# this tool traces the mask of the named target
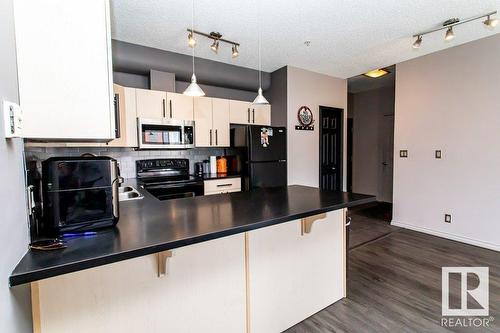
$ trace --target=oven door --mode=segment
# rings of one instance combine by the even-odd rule
[[[199,196],[204,194],[204,189],[203,182],[184,182],[186,183],[168,184],[147,185],[143,187],[147,190],[147,191],[160,200],[168,200],[173,199],[190,197]]]

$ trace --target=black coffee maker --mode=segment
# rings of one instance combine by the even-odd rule
[[[196,162],[194,165],[194,171],[196,176],[203,176],[203,162]]]

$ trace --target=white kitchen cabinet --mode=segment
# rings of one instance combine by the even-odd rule
[[[137,117],[141,118],[154,119],[163,119],[167,114],[167,99],[166,92],[162,91],[158,91],[145,89],[136,89],[136,107]]]
[[[55,139],[108,141],[114,138],[115,124],[113,102],[109,0],[75,1],[58,0],[46,1],[19,0],[14,2],[14,12],[19,93],[20,104],[24,112],[23,123],[23,137],[35,139]]]
[[[230,143],[229,103],[229,100],[204,97],[198,97],[194,99],[195,140],[195,146],[200,147],[228,147]]]
[[[251,124],[251,103],[242,101],[230,100],[230,123],[237,124]]]
[[[193,97],[181,94],[175,93],[167,92],[167,96],[168,108],[166,116],[168,118],[180,120],[194,120],[193,109]]]
[[[271,126],[271,105],[254,105],[250,102],[238,101],[230,100],[230,123],[237,124],[254,125],[260,125]]]
[[[157,254],[150,255],[38,281],[32,284],[32,298],[34,331],[41,333],[56,333],[161,332],[241,332],[245,332],[246,322],[246,304],[244,234],[239,234],[172,250],[173,256],[167,259],[167,275],[161,278],[157,277]]]
[[[241,191],[241,178],[237,177],[238,178],[224,178],[209,180],[204,180],[204,195],[209,195],[226,193],[239,192]]]
[[[213,142],[212,109],[212,98],[204,97],[198,97],[194,99],[194,110],[195,132],[195,147],[211,147]]]
[[[215,136],[215,140],[214,145],[220,147],[230,147],[230,123],[229,100],[224,99],[212,98],[212,111],[213,109],[212,118],[213,128]]]
[[[250,331],[256,333],[281,332],[346,296],[345,295],[345,210],[337,210],[326,214],[325,218],[318,220],[312,224],[311,232],[302,235],[301,220],[289,222],[248,232],[247,246],[248,250],[249,284],[249,297]]]
[[[108,146],[113,147],[138,147],[137,128],[136,95],[136,89],[125,87],[115,84],[114,85],[114,101],[116,121],[116,134],[117,138],[107,143]]]
[[[271,105],[255,105],[253,106],[252,107],[252,120],[253,124],[269,126],[271,126]]]
[[[137,89],[137,114],[139,118],[156,119],[162,119],[193,120],[193,97],[175,93],[144,89]]]

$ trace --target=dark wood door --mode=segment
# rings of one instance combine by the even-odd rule
[[[341,109],[325,107],[320,107],[319,125],[320,127],[320,188],[323,190],[334,191],[338,191],[342,190],[342,128],[343,128],[342,117],[343,110]]]

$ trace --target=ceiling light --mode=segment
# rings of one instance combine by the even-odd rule
[[[219,42],[218,39],[214,39],[214,40],[211,46],[209,47],[211,48],[213,52],[218,53],[219,46]]]
[[[188,45],[191,47],[195,47],[196,43],[196,39],[195,41],[193,34],[190,32],[188,36]]]
[[[259,67],[259,83],[258,94],[254,100],[253,103],[255,105],[268,105],[269,103],[265,97],[263,95],[261,84],[262,79],[261,78],[261,47],[261,26],[260,22],[261,18],[260,13],[260,1],[258,1],[257,6],[259,23],[258,34],[258,45]]]
[[[390,73],[388,70],[384,69],[376,69],[367,72],[362,75],[364,75],[371,78],[377,78],[381,77]]]
[[[233,58],[238,57],[239,53],[237,46],[238,45],[233,45],[232,48],[232,56]]]
[[[455,37],[455,35],[453,31],[453,27],[449,27],[446,32],[445,36],[445,40],[448,41],[450,41],[454,39]]]
[[[189,96],[198,97],[205,96],[205,93],[197,83],[196,77],[194,73],[193,73],[191,78],[191,82],[190,84],[183,93],[185,95]]]
[[[498,25],[499,21],[497,18],[493,18],[493,19],[488,15],[486,20],[483,22],[487,28],[492,29],[492,30]]]
[[[422,37],[420,34],[415,41],[412,46],[413,46],[414,49],[419,49],[421,45],[422,41]]]
[[[413,35],[414,38],[417,38],[412,47],[418,49],[421,45],[422,39],[424,35],[430,34],[442,30],[446,30],[445,37],[445,41],[450,41],[454,39],[455,35],[453,29],[456,26],[486,18],[483,23],[486,27],[490,29],[494,29],[499,23],[499,19],[495,18],[492,18],[492,16],[497,14],[497,11],[493,11],[486,13],[471,17],[465,19],[453,18],[446,20],[442,25],[442,26],[425,31],[423,31]]]
[[[205,95],[204,91],[200,88],[197,82],[195,74],[195,49],[196,48],[192,47],[192,69],[193,71],[190,84],[183,93],[184,95],[197,97]],[[192,2],[192,24],[191,31],[194,31],[194,0]]]

